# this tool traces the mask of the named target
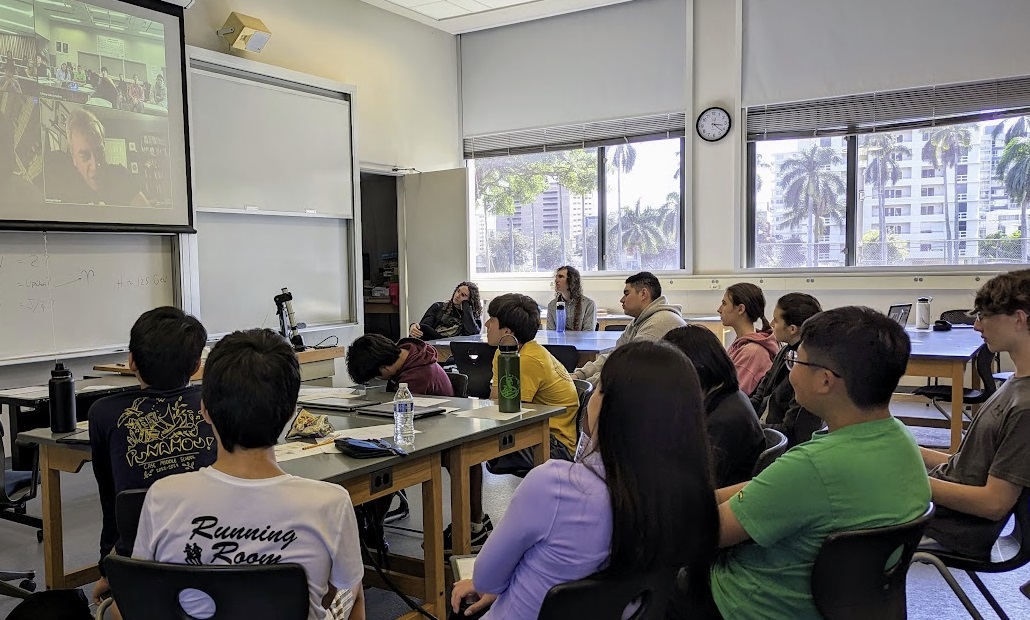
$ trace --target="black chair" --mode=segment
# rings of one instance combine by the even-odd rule
[[[0,466],[0,519],[6,520],[37,528],[37,540],[42,542],[42,519],[26,514],[26,503],[36,496],[39,482],[38,447],[21,441],[14,442],[18,448],[32,450],[31,471],[6,470]],[[35,571],[0,571],[0,595],[10,596],[23,599],[28,597],[36,589],[35,578]],[[0,463],[6,463],[6,456],[2,441],[4,427],[0,426]],[[18,587],[5,582],[20,580]]]
[[[605,326],[604,331],[625,331],[628,325],[618,324],[609,324]]]
[[[776,459],[787,451],[788,444],[788,440],[786,436],[778,430],[770,428],[764,428],[763,433],[765,437],[765,448],[759,456],[753,468],[752,477],[756,476],[771,464]]]
[[[546,594],[537,620],[566,620],[570,618],[589,618],[593,620],[621,620],[625,609],[636,601],[640,605],[629,618],[633,620],[657,620],[663,618],[670,598],[673,593],[677,570],[669,569],[614,579],[595,575],[584,579],[554,586]]]
[[[576,388],[579,399],[579,409],[577,415],[577,424],[576,422],[577,433],[582,431],[583,420],[585,419],[587,404],[592,394],[594,387],[588,381],[579,379],[572,379]]]
[[[972,310],[949,310],[941,313],[940,319],[947,321],[952,324],[969,325],[973,325],[975,322],[975,315],[971,315]]]
[[[496,348],[486,343],[478,342],[452,342],[450,346],[458,371],[468,377],[468,396],[480,398],[489,398],[490,388],[493,373],[492,363]]]
[[[464,374],[453,372],[455,373],[446,373],[451,384],[454,396],[460,398],[464,398],[468,396],[469,377]]]
[[[992,365],[996,356],[988,349],[987,344],[982,344],[974,354],[974,370],[978,375],[983,386],[980,390],[963,388],[963,404],[968,405],[983,404],[997,389],[997,383],[993,375]],[[940,402],[951,402],[952,386],[928,385],[914,389],[913,393],[928,398],[937,410],[947,419],[951,420],[951,413],[940,406]]]
[[[834,533],[823,542],[812,569],[811,588],[814,604],[825,620],[864,620],[870,618],[881,620],[904,620],[907,616],[906,593],[906,578],[911,559],[934,512],[932,502],[922,516],[903,524],[877,528]]]
[[[973,618],[982,618],[952,574],[949,569],[964,570],[1001,620],[1008,620],[1008,616],[983,582],[977,573],[1001,573],[1018,569],[1030,562],[1030,489],[1024,489],[1017,502],[1014,512],[1014,525],[1010,534],[1000,537],[996,548],[1009,548],[1015,546],[1016,550],[1010,555],[981,559],[971,558],[943,550],[918,550],[912,561],[933,565],[937,569]]]
[[[115,509],[116,525],[119,537],[119,544],[130,553],[134,545],[138,529],[138,525],[147,489],[129,489],[117,494]]]
[[[578,350],[572,345],[562,345],[544,344],[544,348],[550,352],[566,369],[570,373],[574,372],[578,366],[579,356]]]
[[[202,591],[213,599],[217,610],[210,620],[250,620],[254,618],[275,618],[279,620],[307,620],[309,609],[307,576],[303,567],[294,563],[242,566],[203,566],[159,563],[109,555],[104,562],[114,600],[124,620],[181,620],[188,617],[182,610],[178,598],[181,591],[190,588]]]

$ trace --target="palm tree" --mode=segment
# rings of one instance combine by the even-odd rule
[[[623,259],[625,247],[623,241],[622,209],[621,196],[621,174],[631,172],[635,165],[637,154],[635,147],[627,142],[610,148],[609,168],[617,173],[617,237],[619,241],[619,259],[620,267]]]
[[[1026,263],[1028,258],[1027,237],[1027,205],[1030,200],[1030,137],[1015,137],[1006,144],[998,165],[998,176],[1003,179],[1007,191],[1011,200],[1019,202],[1021,211],[1020,224],[1020,230],[1021,262]]]
[[[888,265],[888,249],[885,213],[885,189],[887,184],[895,185],[902,176],[902,168],[898,163],[898,157],[911,157],[911,150],[899,142],[894,134],[881,134],[868,138],[865,142],[866,151],[874,157],[868,162],[865,172],[865,182],[874,184],[878,198],[879,216],[878,237],[880,248],[880,265]]]
[[[641,211],[640,206],[640,201],[638,200],[634,211],[628,211],[623,217],[621,222],[616,223],[615,230],[609,231],[610,236],[618,235],[618,227],[622,226],[622,234],[619,238],[620,245],[625,248],[633,249],[639,266],[642,254],[658,252],[662,248],[664,240],[662,231],[654,216],[654,209],[648,208]]]
[[[830,170],[831,165],[840,164],[844,161],[833,148],[814,145],[806,150],[796,153],[781,163],[778,183],[784,194],[784,201],[788,209],[786,222],[792,229],[807,219],[808,224],[807,265],[814,265],[814,246],[817,233],[822,236],[825,217],[839,223],[843,221],[843,210],[840,200],[846,193],[846,184],[840,174]]]
[[[923,161],[930,163],[935,169],[941,169],[944,183],[944,209],[947,241],[945,245],[946,251],[946,260],[951,264],[957,256],[957,244],[953,244],[951,221],[949,214],[947,169],[957,166],[959,159],[967,153],[972,140],[972,133],[969,127],[960,125],[952,125],[938,128],[931,131],[929,138],[923,148],[921,154]],[[958,211],[956,207],[954,216],[955,234],[956,239],[959,225]]]
[[[1004,131],[1004,141],[1006,145],[1016,138],[1030,136],[1030,117],[1025,116],[1015,117],[1010,125],[1005,119],[994,127],[991,133],[992,142],[996,142],[998,138]]]

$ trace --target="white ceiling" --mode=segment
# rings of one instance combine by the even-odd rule
[[[630,1],[626,0],[363,0],[368,3],[383,9],[453,34],[458,34],[491,28]]]

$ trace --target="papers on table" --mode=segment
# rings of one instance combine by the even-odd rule
[[[34,398],[48,397],[49,393],[48,386],[33,386],[29,387],[15,388],[0,390],[0,396],[20,397],[29,399]]]
[[[90,392],[107,390],[116,389],[116,386],[108,385],[89,385],[78,389],[77,392],[82,393],[86,393]]]
[[[89,423],[87,419],[86,421],[83,421],[77,422],[76,427],[79,431],[88,431],[89,427]]]
[[[364,396],[351,388],[312,388],[302,387],[298,398],[306,402],[329,398],[341,398],[345,399],[352,398],[360,398]]]
[[[431,407],[442,404],[447,402],[447,399],[439,398],[413,397],[414,405],[418,407]]]
[[[519,412],[513,413],[501,413],[497,404],[492,406],[482,407],[464,411],[459,411],[453,414],[456,417],[464,417],[484,419],[489,419],[501,421],[512,419],[533,411],[532,410],[523,408]]]
[[[452,567],[454,570],[454,577],[455,581],[473,579],[474,565],[477,557],[473,555],[467,556],[455,556],[451,558]]]

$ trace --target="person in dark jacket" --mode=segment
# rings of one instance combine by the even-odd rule
[[[395,391],[401,383],[406,383],[413,394],[424,395],[453,396],[453,388],[445,372],[438,362],[436,349],[420,340],[406,337],[396,343],[381,334],[367,334],[355,340],[347,350],[346,362],[349,375],[357,383],[365,383],[376,377],[388,380],[386,391]]]
[[[789,447],[808,441],[814,432],[823,427],[823,421],[799,405],[794,398],[794,390],[789,380],[789,370],[786,365],[787,356],[796,350],[800,343],[801,327],[806,320],[822,311],[821,305],[812,295],[794,292],[784,295],[777,301],[771,326],[776,339],[786,344],[775,357],[772,367],[750,396],[751,403],[766,428],[776,429],[787,437]]]
[[[764,436],[760,422],[747,396],[740,389],[735,367],[723,346],[711,330],[695,323],[669,331],[664,338],[684,352],[693,364],[699,376],[704,400],[707,434],[710,442],[716,487],[721,488],[749,480],[755,464],[765,446]]]
[[[478,286],[472,282],[461,282],[455,289],[450,300],[437,302],[430,306],[420,321],[409,326],[409,337],[427,340],[479,334],[482,329],[482,306]]]

